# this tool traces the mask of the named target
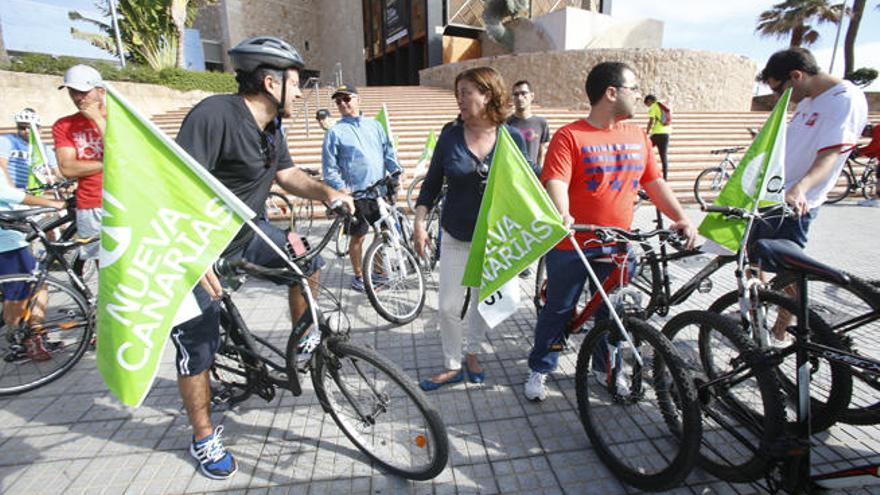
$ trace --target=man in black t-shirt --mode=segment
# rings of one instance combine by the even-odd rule
[[[543,166],[543,161],[547,146],[550,140],[550,133],[548,124],[545,118],[531,114],[531,107],[534,95],[528,81],[522,80],[515,83],[512,91],[515,113],[506,122],[520,131],[526,141],[528,153],[527,159],[537,166],[538,172]]]
[[[286,191],[304,198],[330,202],[341,200],[354,212],[352,199],[313,179],[292,164],[280,118],[292,116],[296,99],[300,97],[299,72],[305,64],[296,49],[278,38],[264,36],[245,40],[229,51],[239,87],[238,94],[211,96],[196,105],[184,119],[177,137],[177,143],[253,210],[262,214],[273,180]],[[208,270],[193,291],[202,313],[197,317],[172,329],[172,339],[177,349],[178,385],[193,431],[190,454],[198,460],[201,472],[211,479],[225,479],[237,472],[237,463],[223,445],[221,437],[222,427],[213,428],[210,416],[211,395],[208,372],[219,345],[219,303],[222,287],[213,270]],[[263,266],[282,267],[288,264],[245,225],[222,254],[228,258],[243,258]],[[292,321],[296,321],[308,309],[300,287],[290,286],[288,298]],[[282,251],[289,249],[287,233],[262,220],[256,220],[257,224]],[[320,332],[314,326],[300,343],[300,353],[306,357],[320,342]],[[310,285],[316,284],[321,262],[318,257],[306,274],[310,276]]]

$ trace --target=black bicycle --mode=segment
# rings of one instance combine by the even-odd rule
[[[416,385],[398,366],[369,347],[351,342],[349,327],[330,323],[316,303],[299,266],[306,266],[334,238],[343,221],[337,206],[337,215],[323,239],[312,249],[294,261],[298,268],[269,269],[242,260],[230,261],[222,260],[215,265],[216,273],[237,288],[247,275],[276,282],[293,282],[299,285],[306,296],[309,308],[294,326],[283,350],[268,340],[251,333],[227,290],[221,298],[221,344],[211,371],[214,404],[232,406],[255,394],[268,401],[273,399],[277,388],[289,389],[296,397],[302,394],[299,373],[309,373],[321,405],[350,440],[364,453],[389,472],[414,480],[427,480],[435,477],[445,468],[448,458],[448,439],[445,426],[439,414]],[[299,359],[297,352],[298,344],[315,322],[321,333],[321,343],[307,359]],[[340,319],[344,318],[341,306],[328,289],[321,293],[327,297]]]
[[[860,190],[862,195],[865,199],[871,199],[876,197],[877,183],[877,170],[879,165],[877,158],[868,158],[864,157],[860,158],[849,156],[837,180],[833,189],[828,193],[825,204],[834,204],[841,201],[850,195],[855,193]]]

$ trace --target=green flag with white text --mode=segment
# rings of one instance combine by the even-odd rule
[[[500,126],[499,132],[487,182],[473,236],[462,284],[468,286],[479,287],[479,300],[483,301],[557,244],[567,233],[560,215],[523,155],[504,126]]]
[[[398,147],[398,139],[393,133],[391,128],[390,117],[387,108],[387,106],[383,103],[382,107],[374,119],[379,122],[382,126],[384,130],[390,141],[396,150]]]
[[[426,161],[430,160],[436,147],[437,139],[433,129],[430,131],[424,147],[423,152],[419,160],[420,161]]]
[[[37,188],[43,185],[45,180],[47,183],[51,177],[51,172],[45,156],[45,149],[42,145],[38,130],[35,124],[31,123],[29,131],[29,165],[27,183],[27,189]]]
[[[784,184],[785,141],[787,125],[787,109],[791,91],[789,88],[782,96],[729,179],[714,202],[715,205],[738,207],[751,211],[755,208],[781,203],[784,199],[784,192],[782,188]],[[719,213],[708,213],[698,228],[700,234],[728,249],[735,252],[740,248],[747,224],[745,219],[728,218]]]
[[[139,406],[146,396],[154,378],[172,326],[196,316],[198,312],[191,290],[253,212],[175,143],[129,105],[108,85],[106,98],[107,122],[104,138],[104,187],[97,318],[97,366],[110,391],[126,405]]]

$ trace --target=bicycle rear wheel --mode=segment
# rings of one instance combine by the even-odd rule
[[[696,461],[700,445],[701,431],[700,413],[694,383],[686,369],[682,368],[669,340],[644,321],[629,317],[622,319],[645,363],[641,367],[628,347],[620,351],[620,366],[616,367],[613,376],[622,373],[630,392],[627,398],[609,392],[609,387],[600,384],[593,376],[591,362],[594,347],[606,336],[610,342],[620,341],[617,328],[612,321],[599,322],[587,335],[578,355],[576,370],[576,392],[580,419],[600,459],[619,479],[642,490],[662,491],[679,485],[690,472]]]
[[[811,355],[811,429],[814,434],[823,431],[832,426],[846,410],[851,399],[853,387],[852,373],[848,365],[831,361],[817,355]],[[771,291],[758,291],[759,304],[769,331],[777,326],[789,330],[788,345],[780,350],[784,355],[784,360],[777,369],[779,379],[783,386],[791,412],[790,417],[796,418],[794,406],[797,397],[795,351],[795,346],[791,333],[797,324],[798,304],[792,299],[780,293]],[[843,350],[848,350],[840,337],[834,334],[828,324],[814,312],[810,311],[809,321],[810,337],[813,342]],[[722,296],[710,306],[709,312],[725,315],[741,322],[738,291],[733,291]],[[700,342],[701,349],[711,349],[711,344]],[[745,332],[750,336],[752,332],[750,327]],[[703,366],[709,366],[711,362],[705,361]]]
[[[426,292],[424,275],[414,254],[405,246],[391,241],[383,235],[375,240],[368,249],[363,262],[363,273],[365,289],[371,304],[382,317],[388,321],[399,325],[411,322],[420,314],[424,306]]]
[[[845,168],[841,172],[833,188],[828,192],[826,200],[824,204],[834,204],[846,198],[853,188],[854,179]]]
[[[694,193],[695,197],[698,201],[701,199],[708,204],[712,203],[721,191],[728,180],[729,176],[724,168],[720,167],[711,167],[702,171],[697,177],[694,184]]]
[[[448,458],[448,439],[445,426],[438,412],[430,406],[425,396],[403,372],[392,363],[372,350],[337,338],[331,338],[326,341],[326,349],[317,354],[312,376],[315,392],[322,406],[332,417],[341,430],[359,449],[385,469],[397,475],[414,480],[426,480],[434,478],[445,468]]]
[[[13,290],[9,284],[18,284],[26,289],[27,299],[23,320],[15,326],[4,326],[5,334],[0,336],[0,396],[22,393],[42,386],[60,377],[68,371],[81,359],[89,344],[94,327],[94,315],[88,304],[80,294],[73,289],[52,278],[46,278],[41,286],[37,286],[38,278],[32,274],[19,274],[0,277],[0,296],[4,296],[3,290]],[[33,347],[29,353],[27,347]]]
[[[703,429],[698,465],[720,479],[731,482],[750,482],[765,476],[775,460],[765,454],[766,448],[782,435],[785,425],[785,410],[781,386],[771,366],[761,365],[761,354],[733,319],[705,311],[689,311],[677,315],[665,325],[663,332],[670,340],[686,366],[693,373],[702,412]]]
[[[841,337],[845,345],[858,355],[871,359],[880,360],[880,291],[863,279],[850,275],[850,283],[844,286],[812,276],[808,277],[808,289],[810,309],[829,325],[834,333]],[[852,372],[854,378],[852,398],[848,407],[841,415],[840,420],[848,424],[867,425],[880,423],[880,377],[853,367]],[[772,289],[782,291],[795,283],[795,275],[790,273],[783,273],[773,279],[770,283]]]
[[[862,194],[865,199],[872,199],[877,197],[877,186],[878,188],[877,180],[878,178],[877,173],[878,161],[876,158],[872,158],[866,165],[860,180],[862,187]]]

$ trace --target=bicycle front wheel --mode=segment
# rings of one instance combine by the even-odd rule
[[[601,321],[589,332],[578,354],[576,370],[576,392],[580,419],[600,459],[619,479],[641,490],[660,491],[678,486],[690,472],[695,464],[700,445],[701,433],[700,411],[694,383],[687,370],[683,368],[669,340],[644,321],[629,317],[622,320],[644,362],[640,365],[628,344],[624,344],[613,321]],[[594,374],[592,360],[596,346],[607,347],[608,362],[619,362],[610,373]],[[624,395],[617,384],[624,382],[628,391]],[[595,376],[602,376],[603,384]]]
[[[318,354],[312,376],[315,392],[322,406],[332,417],[341,430],[359,449],[385,469],[397,475],[414,480],[426,480],[434,478],[445,468],[448,458],[448,439],[445,426],[438,412],[430,406],[425,396],[403,372],[388,360],[371,349],[336,338],[326,340],[326,348]]]
[[[849,366],[843,363],[832,361],[816,354],[810,354],[811,431],[816,433],[826,430],[839,420],[848,407],[852,395],[853,385],[853,377]],[[785,330],[788,334],[788,345],[780,350],[784,358],[777,370],[778,376],[786,394],[791,411],[790,418],[796,417],[795,406],[798,392],[795,379],[796,375],[796,348],[791,333],[797,326],[799,304],[781,293],[763,290],[758,292],[758,307],[763,319],[766,331]],[[848,350],[840,337],[835,335],[827,323],[811,310],[809,316],[810,337],[813,342],[842,350]],[[710,306],[709,311],[731,317],[738,321],[742,320],[739,305],[739,296],[736,290],[722,296]],[[701,335],[701,351],[711,351],[711,343],[703,342],[705,336]],[[750,326],[746,331],[748,335],[752,335],[752,330]],[[710,366],[712,362],[707,360],[703,365]]]
[[[677,315],[666,324],[663,331],[694,376],[702,413],[702,438],[698,463],[706,471],[725,481],[742,483],[754,481],[764,476],[772,465],[773,459],[765,453],[766,448],[782,435],[785,425],[785,409],[781,386],[772,367],[762,363],[762,356],[756,346],[750,342],[735,320],[705,311],[689,311]]]
[[[297,198],[296,201],[291,218],[291,229],[295,231],[304,237],[308,237],[311,232],[314,214],[313,209],[313,205],[311,201],[303,198]]]
[[[846,198],[853,188],[853,178],[845,168],[841,172],[833,188],[828,192],[825,204],[834,204]]]
[[[871,159],[865,167],[860,181],[862,190],[863,197],[866,199],[872,199],[877,197],[877,186],[878,188],[877,179],[878,179],[877,172],[878,163],[877,159]]]
[[[695,198],[699,201],[701,199],[708,204],[711,204],[721,191],[729,178],[729,176],[724,168],[720,167],[711,167],[702,171],[697,177],[694,184],[694,192]]]
[[[60,377],[72,368],[81,358],[88,347],[94,326],[94,315],[88,304],[80,294],[71,288],[52,278],[47,278],[38,286],[39,278],[31,274],[19,274],[0,277],[0,290],[5,301],[5,291],[25,291],[23,318],[18,324],[5,326],[5,335],[0,336],[0,355],[4,358],[0,362],[0,396],[22,393],[42,386]]]
[[[406,201],[408,208],[409,206],[410,211],[414,212],[416,208],[416,203],[421,186],[425,178],[425,175],[414,178],[407,189],[406,197]]]
[[[365,289],[371,304],[382,317],[388,321],[399,325],[411,322],[420,314],[424,306],[426,292],[424,275],[415,256],[409,249],[382,236],[373,242],[366,253],[363,263],[363,273]]]

